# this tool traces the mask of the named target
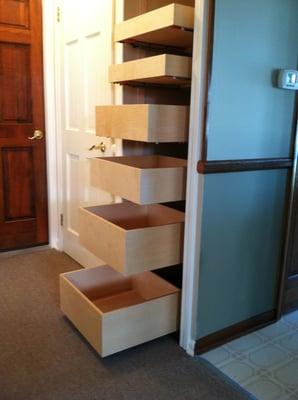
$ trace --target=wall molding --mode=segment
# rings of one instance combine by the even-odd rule
[[[283,313],[289,313],[289,312],[297,310],[298,306],[298,274],[296,274],[288,277],[286,284],[285,299],[283,307]]]
[[[201,161],[198,162],[197,167],[197,171],[201,174],[228,173],[229,172],[252,171],[262,170],[283,169],[289,169],[293,167],[294,162],[292,158],[261,158],[259,159],[252,159],[230,160]]]
[[[211,350],[216,347],[224,344],[230,341],[238,338],[244,335],[266,326],[277,321],[277,310],[273,310],[258,315],[243,321],[211,334],[200,339],[196,341],[195,350],[195,354],[201,354],[207,351]]]

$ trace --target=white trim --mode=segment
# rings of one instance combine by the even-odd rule
[[[60,225],[60,215],[63,214],[63,180],[62,153],[61,108],[61,90],[60,75],[61,55],[58,47],[59,41],[59,29],[61,24],[57,23],[56,18],[57,7],[59,6],[61,0],[42,0],[43,10],[43,41],[44,87],[45,109],[46,141],[47,168],[48,201],[49,219],[49,245],[58,250],[63,250],[63,231]],[[113,0],[115,22],[119,22],[123,20],[124,5],[124,0]],[[116,44],[113,54],[116,63],[122,62],[123,56],[122,45]],[[114,90],[114,100],[115,104],[122,104],[122,88],[120,87]],[[121,146],[118,140],[116,145]]]
[[[5,252],[1,252],[0,255],[0,260],[5,259],[12,257],[26,254],[30,254],[38,252],[45,251],[50,249],[52,248],[48,245],[41,245],[43,246],[39,246],[22,249],[16,250],[12,250]]]
[[[186,350],[187,354],[193,357],[194,355],[195,357],[195,351],[196,341],[194,340],[190,340],[188,343]]]
[[[186,208],[184,259],[182,297],[181,320],[181,327],[180,344],[190,355],[194,355],[195,345],[199,275],[200,255],[202,212],[203,193],[204,183],[204,176],[197,173],[197,163],[200,158],[202,142],[203,121],[206,83],[207,16],[208,0],[196,0],[193,59],[192,86],[190,116],[189,147],[187,183]]]
[[[49,245],[54,248],[62,251],[62,234],[60,224],[61,202],[61,178],[59,170],[60,158],[60,142],[58,138],[56,83],[56,53],[55,46],[56,24],[56,15],[57,5],[56,1],[50,0],[42,0],[43,10],[43,45],[44,85],[45,111],[46,141],[47,169],[48,200],[49,220]]]

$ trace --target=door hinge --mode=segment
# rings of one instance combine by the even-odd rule
[[[60,22],[61,18],[61,11],[60,7],[57,7],[56,14],[56,19],[58,23]]]
[[[64,224],[64,218],[63,214],[60,214],[60,226],[63,226]]]

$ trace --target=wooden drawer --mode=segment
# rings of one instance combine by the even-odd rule
[[[60,275],[60,305],[62,311],[102,357],[106,356],[170,333],[177,330],[179,322],[180,292],[177,288],[150,272],[141,273],[131,277],[125,277],[107,266],[103,266],[90,269],[80,270]]]
[[[110,65],[109,72],[109,81],[112,83],[130,83],[137,82],[162,85],[171,85],[175,86],[186,85],[190,85],[191,81],[191,74],[192,60],[190,57],[164,54],[155,56],[126,62],[119,64]]]
[[[185,200],[186,174],[187,161],[175,158],[156,155],[150,155],[148,156],[113,157],[97,158],[91,159],[91,169],[90,173],[91,179],[91,185],[138,204],[149,204]]]
[[[161,205],[150,205],[142,206],[128,202],[116,204],[84,208],[80,209],[79,239],[82,245],[112,267],[125,275],[151,270],[181,263],[183,252],[184,220],[184,213]]]
[[[129,105],[96,106],[96,135],[102,136],[147,142],[186,142],[188,137],[189,123],[189,106],[138,104]]]
[[[166,6],[127,20],[115,26],[114,40],[117,42],[139,42],[163,45],[164,46],[170,46],[188,48],[192,47],[194,22],[194,8],[178,4],[171,4]]]

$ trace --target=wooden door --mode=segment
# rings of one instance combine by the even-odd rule
[[[109,138],[95,137],[95,105],[111,105],[115,99],[112,85],[108,83],[108,69],[113,59],[113,52],[112,31],[114,22],[113,9],[113,2],[104,0],[85,0],[84,2],[68,0],[64,0],[61,4],[61,21],[60,25],[59,46],[61,50],[61,71],[59,80],[61,89],[61,132],[63,143],[62,149],[63,183],[63,250],[82,265],[86,267],[98,266],[105,263],[80,245],[78,238],[79,218],[79,206],[107,204],[115,201],[112,195],[90,186],[89,169],[89,159],[93,157],[120,155],[121,147],[119,140],[113,144]],[[95,145],[99,145],[102,141],[107,149],[103,152],[98,149],[88,150]]]
[[[44,131],[43,80],[42,60],[41,9],[41,0],[0,0],[0,251],[21,248],[48,243],[47,201],[45,151],[45,139],[30,139],[36,130]]]

